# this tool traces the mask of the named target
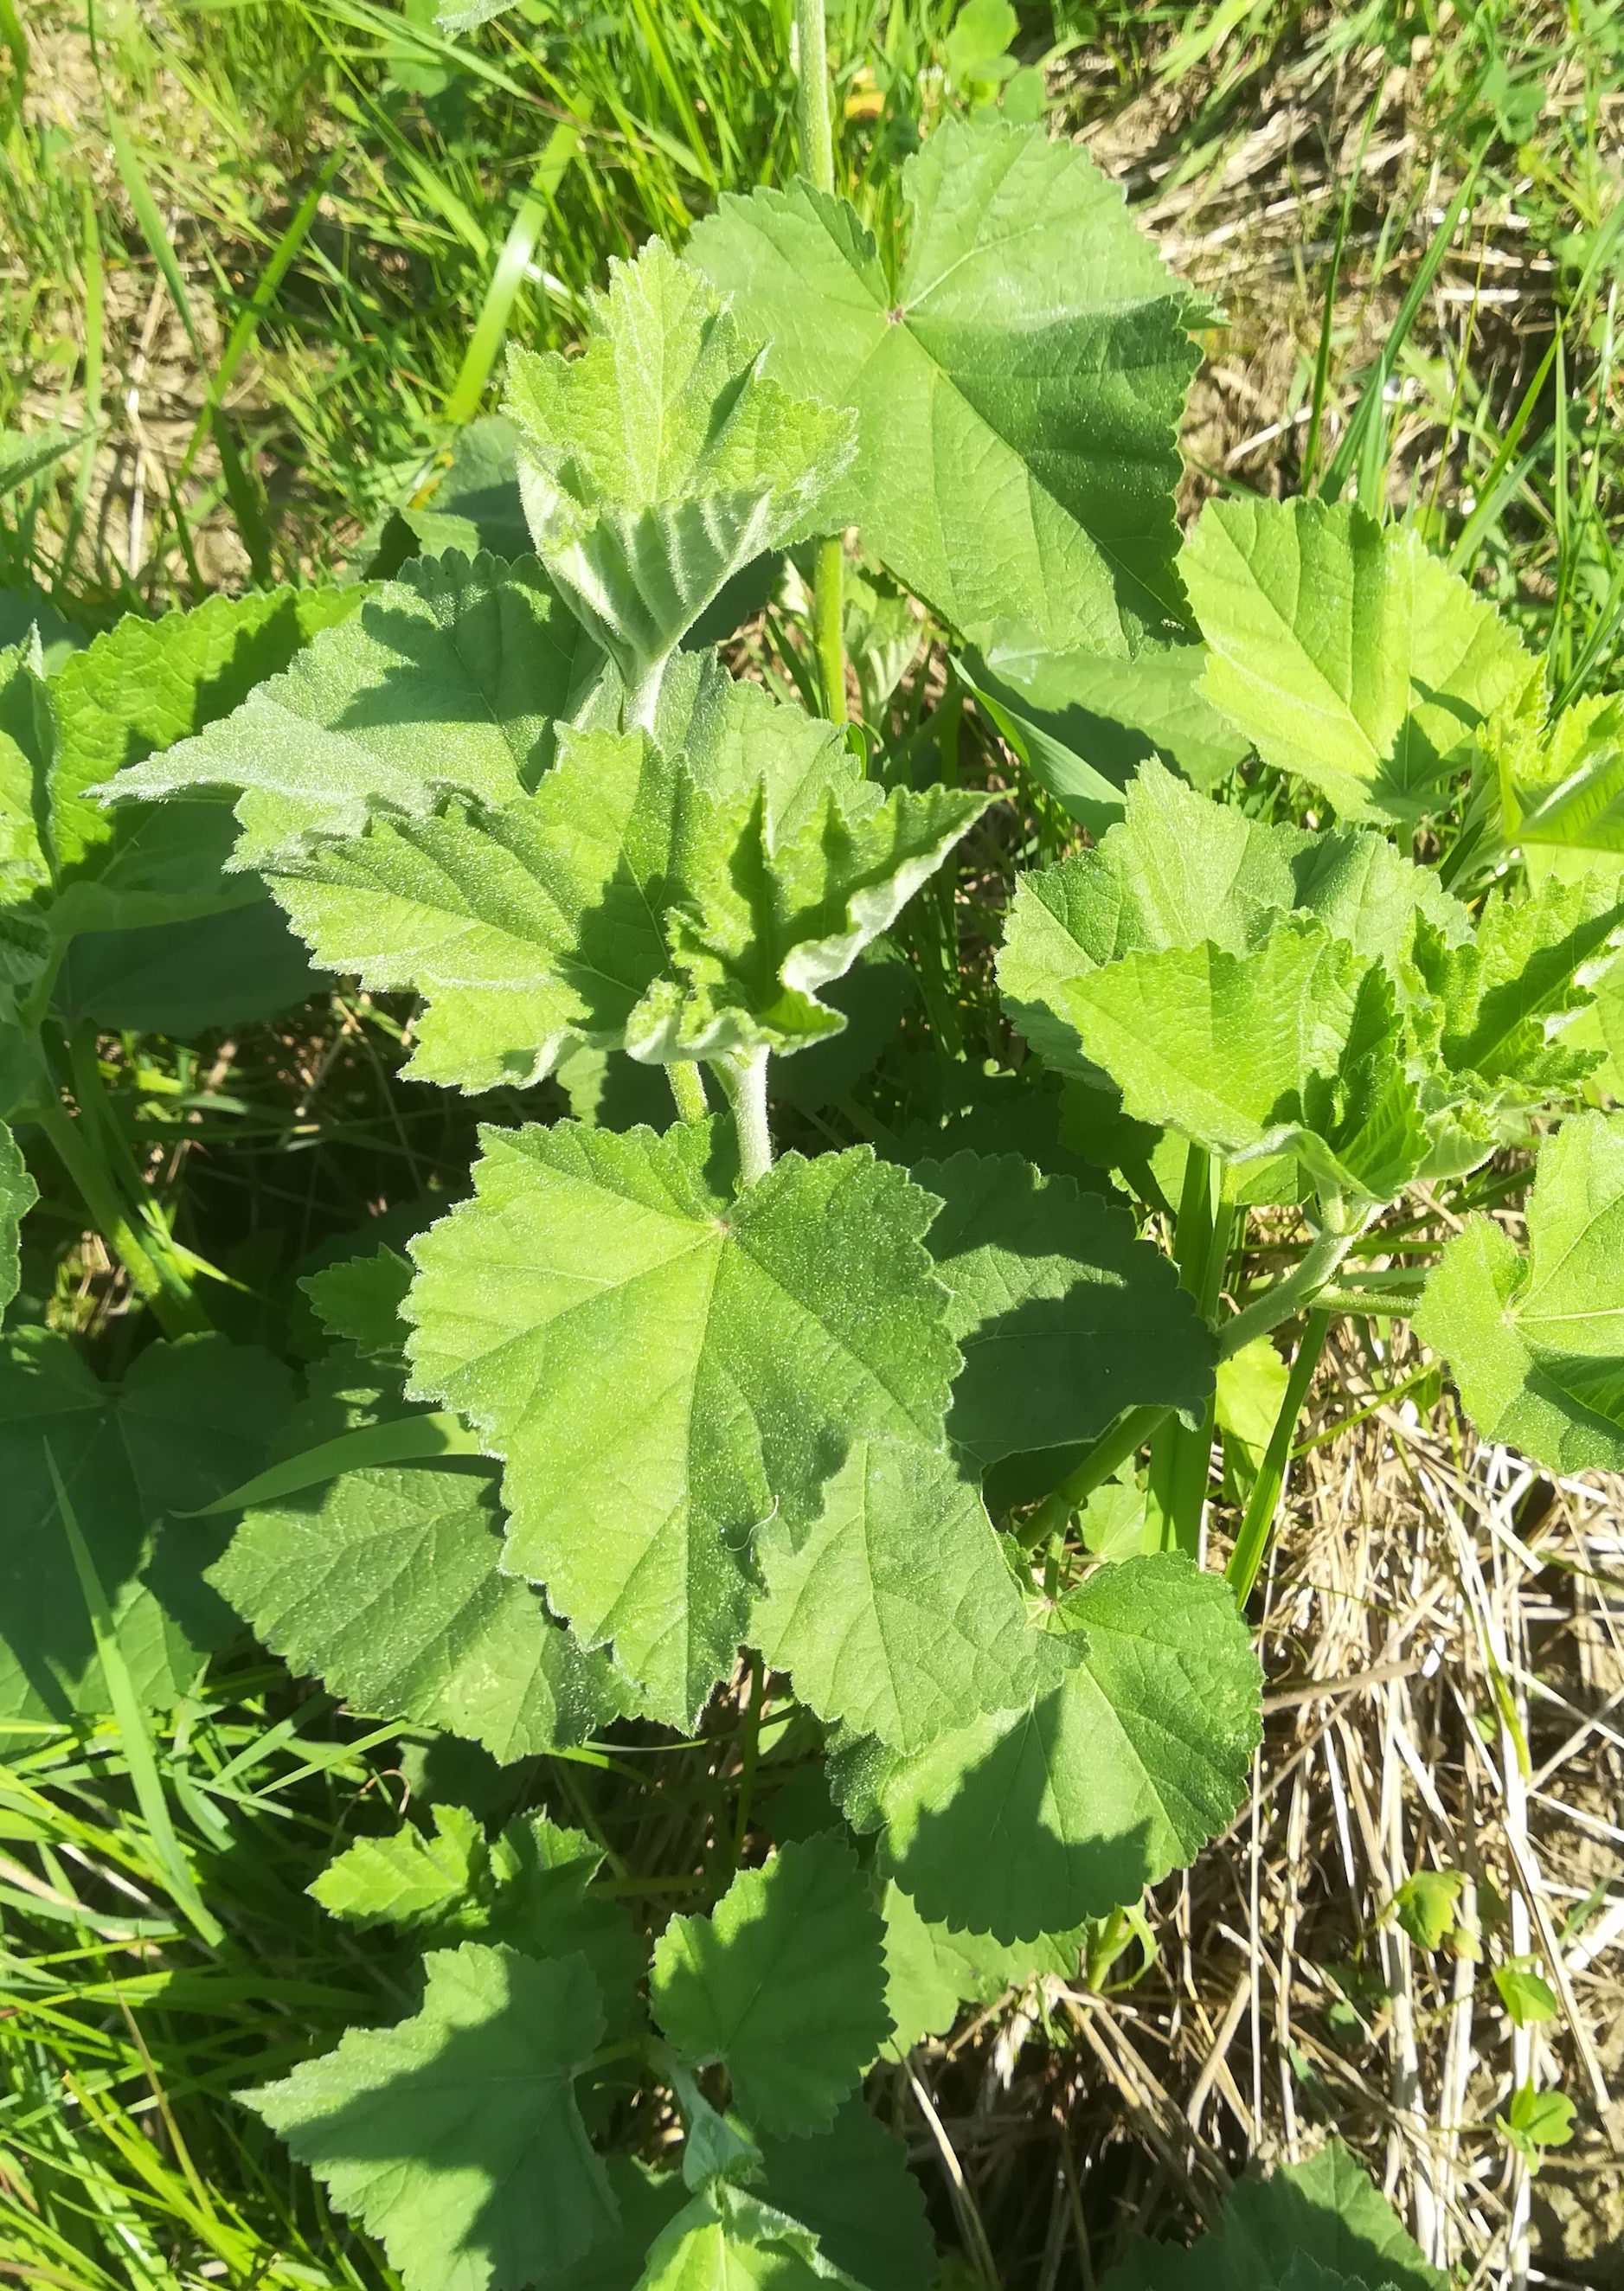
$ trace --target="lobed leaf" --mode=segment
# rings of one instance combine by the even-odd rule
[[[1076,1979],[1089,1928],[1082,1924],[1068,1933],[1038,1935],[1027,1941],[1004,1944],[990,1935],[959,1932],[924,1920],[911,1897],[892,1880],[886,1884],[880,1903],[885,1924],[886,1998],[896,2028],[888,2050],[904,2054],[925,2037],[945,2035],[966,2003],[993,2005],[1009,1989],[1023,1988],[1039,1976],[1052,1975],[1069,1983]]]
[[[1146,1556],[1097,1570],[1062,1605],[1060,1647],[1069,1664],[1060,1682],[1019,1708],[981,1716],[910,1758],[854,1744],[839,1762],[834,1785],[856,1828],[883,1828],[883,1864],[927,1920],[1010,1941],[1063,1932],[1136,1899],[1143,1888],[1184,1863],[1230,1819],[1242,1797],[1259,1732],[1260,1671],[1228,1588],[1176,1554]]]
[[[842,2103],[828,2130],[808,2136],[763,2137],[760,2144],[765,2171],[764,2195],[768,2203],[814,2232],[823,2256],[871,2291],[927,2291],[938,2273],[938,2260],[921,2188],[910,2168],[903,2142],[877,2119],[858,2093]]]
[[[467,1414],[505,1462],[509,1567],[537,1581],[588,1646],[614,1642],[616,1657],[671,1723],[689,1724],[744,1637],[752,1590],[744,1557],[754,1529],[775,1514],[795,1534],[809,1527],[851,1439],[868,1430],[937,1443],[957,1354],[943,1324],[944,1296],[921,1242],[932,1200],[864,1147],[809,1162],[789,1154],[764,1180],[730,1200],[716,1164],[720,1129],[712,1122],[618,1135],[562,1122],[550,1129],[484,1130],[473,1197],[412,1245],[419,1273],[406,1305],[416,1395],[441,1398]]]
[[[1211,657],[1202,688],[1275,768],[1308,781],[1347,818],[1378,817],[1411,825],[1442,801],[1449,773],[1471,754],[1472,734],[1539,673],[1511,627],[1430,554],[1415,527],[1380,527],[1355,505],[1298,500],[1210,502],[1190,535],[1180,564]]]
[[[37,1189],[11,1130],[0,1121],[0,1320],[16,1296],[20,1278],[19,1233],[21,1221],[38,1199]]]
[[[859,417],[857,457],[826,514],[832,528],[853,522],[896,579],[984,649],[1013,639],[1056,653],[1077,648],[1128,660],[1144,628],[1184,619],[1172,495],[1178,476],[1177,428],[1196,357],[1188,332],[1195,308],[1125,213],[1120,192],[1074,145],[1051,142],[1041,128],[945,119],[904,169],[907,248],[895,285],[853,209],[804,181],[723,201],[693,232],[688,259],[730,297],[743,327],[768,339],[767,374]]]
[[[427,1956],[422,2010],[390,2029],[349,2030],[331,2054],[297,2068],[289,2078],[239,2095],[325,2182],[339,2209],[358,2215],[382,2243],[409,2291],[518,2291],[578,2259],[616,2223],[616,2203],[602,2163],[591,2148],[575,2095],[575,2081],[599,2046],[605,2025],[596,1982],[581,1956],[538,1961],[507,1949],[470,1941]]]
[[[927,1242],[952,1298],[947,1325],[964,1356],[948,1419],[948,1435],[978,1469],[1005,1455],[1095,1439],[1130,1405],[1161,1404],[1199,1414],[1211,1391],[1217,1346],[1165,1254],[1136,1237],[1131,1217],[1060,1176],[1045,1178],[1018,1155],[986,1156],[962,1151],[947,1161],[915,1163],[914,1180],[945,1200]]]
[[[7,1494],[0,1519],[0,1718],[35,1721],[102,1714],[111,1708],[52,1476],[52,1461],[84,1531],[90,1556],[115,1621],[117,1644],[143,1703],[167,1708],[189,1692],[205,1656],[237,1635],[234,1617],[201,1579],[221,1546],[219,1527],[181,1516],[236,1487],[258,1467],[286,1418],[292,1396],[288,1373],[264,1352],[206,1336],[149,1346],[118,1383],[100,1383],[64,1337],[26,1327],[0,1343],[0,1472]]]
[[[951,1460],[920,1441],[858,1435],[823,1492],[823,1512],[799,1540],[782,1522],[763,1529],[757,1547],[768,1592],[754,1604],[748,1628],[770,1668],[792,1672],[796,1692],[819,1716],[912,1752],[982,1711],[1022,1701],[1055,1672],[1049,1643],[1028,1627],[1024,1607],[978,1492]]]
[[[816,2291],[819,2285],[832,2283],[850,2291],[860,2288],[819,2250],[814,2232],[757,2198],[720,2181],[712,2181],[680,2211],[653,2243],[637,2291]]]
[[[651,2009],[674,2047],[692,2065],[726,2064],[737,2111],[751,2127],[783,2136],[827,2128],[889,2030],[881,1946],[883,1929],[868,1880],[849,1847],[832,1833],[784,1846],[765,1868],[740,1870],[712,1915],[673,1917],[655,1951],[650,1984]]]
[[[1479,1216],[1447,1244],[1413,1319],[1419,1335],[1446,1357],[1482,1438],[1506,1442],[1558,1472],[1624,1469],[1624,1116],[1589,1112],[1572,1117],[1543,1147],[1526,1207],[1527,1253],[1522,1256],[1500,1226]]]

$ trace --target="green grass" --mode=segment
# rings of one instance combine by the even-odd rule
[[[788,0],[531,0],[465,45],[442,42],[420,0],[121,0],[96,8],[0,4],[0,420],[60,418],[94,440],[36,486],[0,538],[0,583],[84,624],[257,577],[313,578],[343,561],[470,415],[492,406],[503,341],[567,345],[610,258],[794,164]],[[1224,164],[1268,119],[1281,75],[1320,89],[1327,187],[1226,294],[1236,344],[1290,342],[1290,424],[1272,456],[1227,478],[1408,502],[1445,551],[1548,649],[1564,697],[1616,682],[1624,639],[1624,458],[1617,275],[1624,238],[1612,96],[1624,77],[1624,33],[1608,8],[1379,1],[1332,12],[1285,0],[1203,6],[1063,4],[1024,11],[1020,54],[1046,56],[1061,123],[1093,126],[1140,100],[1147,124],[1129,186],[1146,204],[1194,186],[1194,217],[1220,212]],[[0,2276],[81,2291],[390,2285],[388,2267],[226,2094],[402,1998],[388,1957],[349,1941],[302,1891],[347,1835],[433,1789],[435,1747],[382,1733],[239,1654],[151,1737],[86,1724],[0,1736]],[[291,1271],[327,1237],[465,1170],[471,1109],[394,1087],[400,1019],[360,997],[337,997],[291,1027],[253,1029],[215,1060],[162,1041],[110,1048],[105,1075],[133,1144],[161,1154],[181,1235],[233,1278],[218,1317],[232,1336],[285,1335]],[[882,233],[895,226],[894,163],[955,92],[943,74],[953,0],[838,0],[830,15],[844,179]],[[56,1319],[118,1345],[104,1276],[65,1194],[33,1219],[27,1286]],[[1339,166],[1377,80],[1403,66],[1415,148],[1399,172],[1361,186]],[[128,551],[135,420],[148,442],[140,550]],[[1519,303],[1498,301],[1487,251],[1518,253]],[[1438,219],[1470,174],[1473,190],[1443,237]],[[187,1914],[190,1883],[220,1938]],[[1568,95],[1542,100],[1557,59]]]

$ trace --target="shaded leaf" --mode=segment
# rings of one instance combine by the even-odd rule
[[[0,1121],[0,1318],[16,1296],[20,1281],[19,1229],[22,1219],[38,1199],[37,1189],[11,1130]]]
[[[842,2103],[829,2130],[812,2136],[764,2138],[760,2145],[766,2173],[763,2193],[768,2203],[812,2231],[824,2256],[871,2291],[928,2291],[937,2272],[937,2258],[921,2188],[908,2166],[906,2148],[876,2118],[858,2094]]]

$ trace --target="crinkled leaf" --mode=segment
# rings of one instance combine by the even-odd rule
[[[1414,1090],[1400,1062],[1403,1036],[1393,982],[1379,961],[1365,961],[1308,915],[1279,918],[1258,953],[1237,956],[1213,944],[1131,955],[1046,985],[1042,1041],[1046,1057],[1082,1073],[1102,1066],[1122,1089],[1124,1110],[1136,1120],[1170,1128],[1226,1158],[1245,1162],[1290,1152],[1305,1162],[1320,1184],[1373,1201],[1391,1199],[1423,1164],[1428,1146]]]
[[[181,1517],[241,1483],[258,1467],[286,1418],[293,1393],[288,1373],[265,1353],[205,1337],[153,1346],[140,1355],[121,1383],[101,1384],[65,1338],[31,1328],[12,1333],[0,1354],[0,1717],[33,1720],[103,1713],[110,1705],[51,1475],[53,1458],[117,1624],[117,1643],[142,1701],[163,1708],[188,1692],[206,1652],[236,1636],[234,1617],[202,1580],[202,1571],[221,1547],[220,1523]]]
[[[16,1296],[20,1282],[19,1230],[22,1219],[38,1199],[37,1189],[11,1130],[0,1121],[0,1318]]]
[[[813,2231],[824,2256],[871,2291],[927,2291],[937,2274],[938,2263],[921,2187],[909,2168],[906,2149],[856,2094],[843,2103],[828,2130],[812,2136],[764,2137],[760,2145],[765,2170],[764,2197],[776,2207]]]
[[[926,1923],[910,1896],[892,1881],[886,1884],[880,1905],[884,1919],[888,2006],[896,2026],[888,2051],[905,2054],[924,2037],[945,2035],[966,2004],[992,2005],[1007,1990],[1049,1974],[1068,1982],[1076,1980],[1089,1927],[1006,1944],[990,1935],[951,1931],[945,1925]]]
[[[537,1580],[589,1645],[614,1640],[617,1658],[675,1724],[690,1722],[743,1637],[751,1589],[743,1558],[753,1529],[774,1515],[800,1532],[816,1518],[823,1483],[864,1430],[937,1442],[957,1354],[943,1325],[944,1296],[921,1242],[932,1200],[864,1147],[809,1162],[787,1154],[767,1178],[731,1200],[712,1174],[719,1125],[697,1123],[619,1135],[563,1124],[485,1133],[473,1198],[412,1246],[420,1273],[407,1302],[416,1388],[464,1411],[504,1459],[510,1567]]]
[[[867,1877],[850,1848],[832,1833],[785,1846],[763,1868],[740,1870],[712,1915],[674,1917],[654,1952],[650,2007],[672,2046],[695,2067],[720,2061],[728,2068],[735,2108],[749,2126],[769,2134],[805,2134],[827,2127],[891,2028],[884,2003],[883,1927]]]
[[[395,1362],[403,1352],[407,1330],[400,1312],[414,1274],[410,1262],[386,1245],[366,1254],[346,1258],[300,1282],[318,1319],[333,1337],[351,1346],[364,1360]]]
[[[432,1806],[433,1834],[409,1823],[391,1834],[360,1838],[333,1861],[307,1890],[330,1914],[365,1930],[383,1924],[444,1930],[469,1915],[476,1929],[483,1921],[478,1893],[490,1890],[490,1855],[481,1824],[471,1812],[455,1804]]]
[[[1186,543],[1180,565],[1211,659],[1202,688],[1274,768],[1309,781],[1347,817],[1376,816],[1411,824],[1443,800],[1448,773],[1470,756],[1474,731],[1538,672],[1509,624],[1431,555],[1413,526],[1380,527],[1355,504],[1301,500],[1220,500],[1208,503]]]
[[[1020,1156],[959,1153],[947,1161],[915,1163],[915,1181],[945,1200],[927,1242],[952,1297],[947,1326],[965,1355],[948,1420],[948,1435],[978,1469],[1004,1455],[1095,1438],[1128,1406],[1159,1403],[1198,1414],[1211,1391],[1216,1346],[1167,1256],[1136,1237],[1132,1218],[1063,1177],[1044,1178]]]
[[[926,1919],[1009,1941],[1063,1932],[1138,1898],[1141,1889],[1185,1862],[1230,1819],[1242,1797],[1259,1732],[1260,1674],[1249,1634],[1223,1581],[1172,1554],[1144,1556],[1096,1571],[1063,1605],[1061,1646],[1070,1663],[1060,1683],[1021,1709],[986,1715],[909,1759],[855,1745],[843,1757],[835,1784],[857,1827],[882,1827],[885,1865]]]
[[[339,2209],[358,2215],[382,2243],[409,2291],[518,2291],[579,2258],[616,2223],[616,2206],[604,2167],[590,2146],[573,2086],[601,2040],[605,2024],[596,1983],[583,1957],[535,1961],[508,1949],[467,1942],[424,1959],[426,1986],[421,2011],[390,2029],[348,2030],[333,2053],[298,2067],[289,2078],[240,2095],[324,2181]]]
[[[1304,2291],[1303,2266],[1320,2271],[1305,2279],[1316,2291],[1323,2281],[1365,2291],[1445,2291],[1448,2277],[1428,2264],[1393,2210],[1340,2141],[1333,2137],[1303,2165],[1278,2165],[1266,2181],[1241,2181],[1226,2199],[1218,2229],[1187,2251],[1170,2245],[1138,2241],[1105,2279],[1104,2291]]]
[[[961,1475],[952,1459],[916,1440],[855,1437],[844,1464],[824,1487],[822,1515],[798,1541],[786,1524],[770,1523],[759,1538],[759,1561],[768,1588],[751,1616],[750,1635],[772,1668],[791,1671],[799,1698],[823,1717],[912,1752],[980,1711],[1026,1700],[1056,1670],[1049,1641],[1032,1630],[977,1487]]]
[[[606,665],[533,559],[512,564],[454,552],[405,567],[399,578],[371,592],[350,619],[324,635],[222,721],[120,775],[109,791],[119,800],[207,790],[237,792],[242,832],[234,864],[245,867],[300,852],[313,835],[357,835],[374,810],[422,818],[450,792],[498,806],[534,788],[554,758],[557,720],[569,721],[591,703]]]
[[[514,351],[503,408],[519,431],[519,484],[536,551],[587,630],[634,687],[665,659],[729,578],[760,554],[811,532],[821,499],[853,454],[855,425],[849,415],[789,393],[760,374],[759,352],[703,280],[655,237],[633,262],[612,261],[609,293],[595,301],[589,342],[577,358]]]
[[[1194,306],[1126,214],[1120,192],[1074,144],[1050,141],[1041,128],[945,119],[903,173],[910,219],[900,277],[894,285],[852,208],[801,181],[723,202],[690,239],[690,259],[732,297],[742,326],[768,339],[767,373],[860,416],[859,453],[830,513],[832,524],[859,523],[866,548],[971,641],[988,647],[1014,635],[1052,652],[1080,648],[1127,659],[1140,627],[1184,619],[1172,495],[1179,475],[1176,433],[1196,354],[1188,336]]]
[[[1520,848],[1536,882],[1551,872],[1571,880],[1592,872],[1604,875],[1624,870],[1624,700],[1615,695],[1591,695],[1558,713],[1548,725],[1540,725],[1539,711],[1542,695],[1536,683],[1521,698],[1502,707],[1481,731],[1478,789],[1506,844]]]
[[[510,1759],[580,1741],[631,1703],[630,1689],[602,1654],[590,1653],[551,1618],[534,1588],[503,1572],[501,1526],[490,1473],[438,1465],[357,1470],[279,1503],[251,1510],[209,1580],[296,1673],[317,1676],[357,1707],[446,1728],[480,1741],[499,1758]]]
[[[1587,1113],[1571,1118],[1542,1148],[1526,1208],[1527,1254],[1522,1256],[1500,1226],[1475,1217],[1447,1245],[1414,1317],[1417,1331],[1449,1361],[1463,1401],[1482,1438],[1508,1443],[1556,1471],[1624,1470],[1624,1116]]]

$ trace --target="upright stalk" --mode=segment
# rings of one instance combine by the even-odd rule
[[[1150,1538],[1160,1549],[1180,1549],[1199,1559],[1214,1426],[1214,1403],[1210,1399],[1200,1423],[1193,1428],[1170,1415],[1152,1442],[1148,1477]],[[1190,1147],[1173,1248],[1182,1285],[1192,1295],[1203,1319],[1211,1325],[1221,1290],[1234,1210],[1226,1168],[1194,1144]]]
[[[1243,1608],[1267,1549],[1283,1487],[1292,1439],[1306,1392],[1324,1344],[1331,1318],[1328,1312],[1311,1313],[1298,1348],[1282,1402],[1249,1499],[1226,1575],[1239,1604]]]
[[[832,195],[834,189],[833,149],[824,0],[796,0],[799,141],[802,170],[817,190]],[[844,544],[838,535],[821,541],[816,551],[814,588],[814,644],[823,685],[826,716],[839,725],[847,721],[846,664],[842,631]]]
[[[771,1171],[772,1155],[766,1094],[768,1052],[763,1049],[744,1056],[719,1057],[711,1062],[728,1098],[737,1137],[742,1182],[746,1186],[754,1184]]]
[[[697,1061],[679,1058],[667,1063],[666,1071],[679,1118],[686,1123],[706,1120],[710,1111],[702,1073]]]

